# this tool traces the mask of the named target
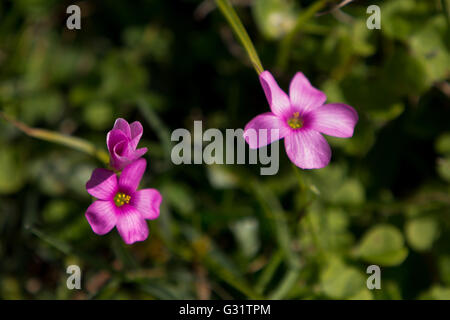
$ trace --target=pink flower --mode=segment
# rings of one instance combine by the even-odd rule
[[[312,86],[307,78],[299,71],[290,82],[289,96],[281,90],[270,72],[264,71],[260,76],[260,80],[272,112],[264,113],[253,118],[246,126],[244,132],[244,138],[252,149],[263,147],[278,139],[285,138],[285,148],[288,156],[295,165],[304,169],[313,169],[325,167],[329,163],[331,156],[331,149],[322,134],[338,137],[347,138],[352,136],[358,119],[357,112],[350,106],[340,103],[324,104],[326,100],[325,94]],[[267,129],[267,139],[253,138],[250,133],[262,129]],[[276,128],[279,134],[272,136],[271,131]]]
[[[139,159],[125,167],[119,177],[112,171],[100,168],[94,170],[90,179],[86,184],[86,188],[89,194],[98,199],[89,206],[85,215],[91,227],[96,234],[103,235],[107,233],[116,227],[120,235],[127,244],[131,244],[137,241],[143,241],[148,237],[149,231],[145,219],[155,220],[159,215],[159,209],[162,197],[158,190],[154,189],[147,189],[137,190],[137,189],[146,167],[146,159]]]
[[[136,149],[143,132],[143,128],[140,122],[136,121],[130,124],[125,120],[119,117],[115,122],[113,129],[107,133],[107,145],[110,155],[110,164],[113,169],[120,171],[127,165],[144,155],[147,151],[147,148]]]

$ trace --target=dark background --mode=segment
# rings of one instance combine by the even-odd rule
[[[202,120],[205,128],[243,128],[253,116],[270,110],[257,76],[223,16],[210,1],[81,1],[81,30],[66,29],[66,8],[74,2],[50,0],[0,1],[0,111],[32,127],[39,127],[85,139],[104,149],[106,136],[117,117],[143,122],[144,135],[139,146],[148,147],[148,168],[140,187],[158,188],[164,196],[160,219],[149,222],[150,236],[145,242],[125,246],[115,230],[105,236],[94,235],[83,214],[92,200],[84,188],[93,168],[103,166],[96,159],[66,147],[29,137],[1,118],[0,124],[0,297],[4,299],[142,299],[262,299],[450,299],[450,193],[449,15],[443,0],[355,1],[337,12],[311,18],[294,37],[286,60],[280,61],[280,47],[296,20],[313,1],[254,0],[236,2],[235,7],[255,45],[264,67],[272,72],[284,90],[295,73],[302,70],[314,86],[326,92],[329,102],[343,102],[355,107],[360,117],[353,139],[327,138],[334,150],[330,165],[322,170],[294,170],[280,143],[280,172],[274,176],[259,176],[259,165],[172,165],[170,133],[177,128],[192,129],[194,120]],[[67,290],[65,268],[72,264],[82,267],[82,290]],[[370,291],[366,287],[366,267],[372,263],[381,266],[381,290]],[[381,7],[381,30],[368,30],[366,8],[373,3]]]

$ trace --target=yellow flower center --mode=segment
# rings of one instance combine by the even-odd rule
[[[126,203],[127,205],[130,201],[131,197],[124,193],[120,192],[116,194],[114,198],[114,201],[117,207],[121,207],[122,206]]]
[[[302,118],[300,117],[299,112],[294,112],[292,116],[292,117],[289,118],[287,122],[289,126],[293,129],[298,129],[303,127],[304,122]]]

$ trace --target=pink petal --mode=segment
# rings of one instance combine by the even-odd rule
[[[311,110],[324,104],[326,100],[326,95],[322,92],[311,85],[309,81],[302,72],[297,72],[290,84],[289,92],[290,100],[293,106],[297,108],[303,112],[303,113]]]
[[[354,128],[358,120],[358,114],[352,107],[342,103],[334,103],[332,104],[327,104],[313,110],[310,114],[310,127],[315,130],[331,136],[347,138],[353,136]]]
[[[144,173],[146,168],[146,160],[141,158],[133,162],[125,167],[122,172],[119,178],[119,189],[124,192],[128,194],[134,193],[137,188]]]
[[[162,201],[162,197],[158,190],[154,189],[143,189],[134,193],[131,198],[130,205],[134,206],[142,215],[146,219],[150,219],[152,220],[158,218],[160,211],[160,205]]]
[[[265,71],[260,74],[259,78],[272,111],[276,115],[281,116],[290,109],[290,102],[289,98],[285,92],[281,90],[276,81],[273,77],[269,71]]]
[[[285,144],[286,152],[291,161],[297,166],[304,169],[316,169],[324,167],[329,163],[331,156],[331,150],[325,138],[317,131],[306,129],[300,129],[285,137]]]
[[[126,120],[122,118],[118,118],[115,122],[113,129],[116,129],[120,130],[130,139],[132,138],[130,126]]]
[[[101,168],[96,168],[93,172],[90,179],[86,184],[86,188],[87,192],[97,199],[104,200],[111,200],[115,195],[118,189],[117,177],[115,173],[112,171]]]
[[[124,141],[126,142],[130,141],[129,140],[124,132],[118,129],[114,129],[110,131],[109,131],[107,135],[107,146],[110,153],[112,154],[113,152],[114,147],[119,143]]]
[[[133,154],[133,158],[136,159],[141,157],[147,152],[147,148],[142,148],[135,150]]]
[[[132,151],[130,143],[127,141],[123,140],[115,145],[111,153],[110,154],[110,160],[111,166],[115,169],[120,171],[121,170],[135,159],[134,154],[134,152]]]
[[[137,209],[130,205],[126,204],[118,208],[120,212],[117,216],[117,222],[116,227],[120,235],[126,244],[131,244],[137,241],[144,241],[148,236],[149,232],[147,224],[144,218],[141,214]]]
[[[244,138],[249,145],[250,148],[254,149],[262,147],[267,145],[286,136],[290,132],[283,120],[281,118],[270,112],[261,114],[252,119],[246,126],[244,130]],[[262,129],[266,129],[265,134],[259,131]],[[273,131],[276,129],[278,131]]]
[[[130,127],[131,133],[131,144],[134,150],[137,146],[141,138],[143,133],[143,129],[142,124],[138,121],[134,121],[136,122],[131,123]]]
[[[116,212],[117,208],[112,201],[107,201],[97,200],[90,205],[86,211],[85,215],[92,229],[96,234],[103,235],[109,232],[116,224]]]

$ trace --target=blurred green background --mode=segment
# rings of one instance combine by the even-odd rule
[[[94,168],[102,165],[94,158],[66,147],[31,138],[0,118],[0,299],[230,299],[235,298],[312,299],[450,299],[450,73],[448,0],[420,0],[356,1],[340,11],[310,18],[293,38],[286,60],[280,62],[280,47],[299,15],[315,1],[263,0],[233,2],[256,47],[265,68],[272,72],[285,90],[296,71],[303,71],[314,85],[327,93],[328,101],[350,103],[361,117],[352,139],[327,138],[334,150],[330,166],[316,171],[294,171],[280,143],[280,172],[274,176],[259,176],[259,165],[172,165],[170,134],[175,128],[193,128],[193,120],[203,120],[203,128],[242,128],[253,116],[270,110],[256,74],[228,25],[212,1],[79,1],[82,13],[81,30],[66,29],[66,9],[73,1],[39,0],[0,1],[0,111],[29,125],[83,138],[104,149],[106,134],[118,117],[144,123],[144,135],[139,146],[148,147],[149,168],[140,186],[158,188],[164,196],[160,219],[149,222],[150,236],[145,242],[126,247],[115,230],[105,236],[94,235],[83,214],[92,200],[84,186]],[[66,268],[72,264],[82,267],[82,290],[68,290]],[[381,267],[381,290],[366,289],[366,268],[373,263]],[[381,7],[381,30],[366,29],[367,7],[373,3]]]

